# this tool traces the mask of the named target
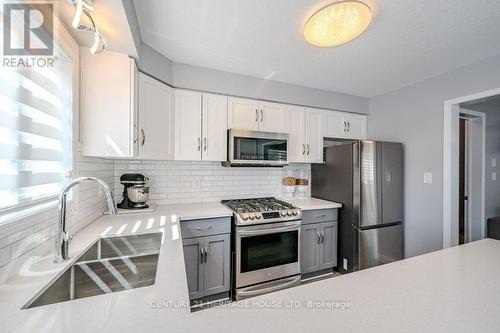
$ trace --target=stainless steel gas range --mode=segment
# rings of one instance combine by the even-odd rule
[[[233,212],[233,239],[232,244],[233,254],[233,299],[238,300],[286,288],[300,284],[300,234],[302,211],[287,203],[271,197],[264,198],[233,200],[225,200],[221,202]]]

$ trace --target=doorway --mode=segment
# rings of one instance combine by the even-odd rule
[[[486,229],[485,208],[485,123],[486,117],[485,113],[471,110],[465,108],[468,102],[499,94],[500,89],[492,91],[464,97],[445,102],[444,125],[443,201],[443,248],[459,245],[484,238]]]

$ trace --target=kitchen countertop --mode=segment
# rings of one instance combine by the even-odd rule
[[[324,209],[341,208],[342,204],[334,202],[324,200],[311,197],[307,198],[301,199],[281,199],[303,210],[304,211],[311,210]]]
[[[26,264],[18,275],[0,286],[0,331],[11,332],[225,332],[274,332],[278,331],[299,332],[307,331],[322,332],[330,330],[356,332],[500,332],[500,320],[498,316],[500,309],[500,285],[497,280],[500,275],[500,241],[487,239],[350,274],[335,277],[220,307],[190,313],[179,220],[184,205],[180,205],[174,215],[175,208],[158,206],[156,211],[152,213],[101,217],[78,234],[70,245],[70,254],[73,259],[100,235],[107,235],[152,232],[164,232],[155,284],[151,286],[24,310],[19,309],[67,264],[53,264],[53,257],[35,258]],[[186,216],[192,218],[198,215],[189,212]]]

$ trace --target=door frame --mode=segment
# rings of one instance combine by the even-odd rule
[[[460,104],[471,101],[498,95],[500,94],[500,88],[490,90],[444,101],[444,127],[443,131],[444,135],[443,156],[443,248],[446,248],[458,245],[458,232],[455,238],[453,235],[454,225],[451,221],[456,221],[456,230],[458,230],[458,219],[459,175],[458,168],[450,168],[459,163],[459,143],[458,139],[459,123],[460,114],[467,114],[472,116],[481,118],[482,124],[482,150],[481,155],[482,160],[481,193],[481,237],[484,238],[486,230],[485,207],[485,136],[486,116],[484,113],[460,108]]]

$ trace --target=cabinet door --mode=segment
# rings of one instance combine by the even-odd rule
[[[192,91],[180,90],[175,90],[175,147],[174,156],[176,160],[197,161],[201,160],[201,150],[202,146],[201,129],[202,110],[201,99],[201,93]]]
[[[227,96],[203,93],[202,124],[202,159],[206,161],[227,161]]]
[[[250,130],[257,131],[259,128],[260,117],[259,112],[259,106],[258,101],[249,99],[229,97],[228,100],[228,128],[233,129]]]
[[[206,261],[204,264],[204,296],[207,296],[223,292],[229,291],[230,287],[230,234],[224,234],[220,235],[204,237],[203,243],[205,248],[206,256]]]
[[[305,108],[301,107],[292,106],[288,106],[286,112],[287,112],[289,137],[288,142],[288,152],[289,154],[288,159],[290,163],[296,163],[305,162],[306,158],[306,140],[305,135],[306,131],[305,126]]]
[[[319,229],[321,236],[321,243],[319,247],[319,253],[320,269],[325,269],[335,267],[337,264],[337,222],[326,222],[320,224]]]
[[[138,157],[144,159],[156,159],[169,160],[173,159],[173,140],[174,122],[173,89],[161,82],[140,72],[139,77],[139,128],[140,128]]]
[[[190,299],[194,299],[199,298],[203,296],[203,273],[202,252],[203,243],[202,238],[193,238],[189,239],[183,239],[183,248],[186,271],[188,285],[189,295]]]
[[[366,116],[356,115],[350,116],[344,116],[342,120],[342,131],[343,137],[355,139],[365,139],[367,130],[367,121]]]
[[[82,155],[87,156],[112,157],[135,157],[136,151],[138,130],[137,125],[136,90],[137,68],[134,61],[126,55],[113,52],[106,52],[97,57],[91,54],[84,49],[81,53],[80,108],[80,132],[82,144]]]
[[[306,149],[307,147],[306,156],[306,161],[310,163],[323,163],[323,129],[324,111],[315,109],[306,109]]]
[[[342,125],[343,121],[343,117],[340,113],[332,111],[328,111],[326,110],[324,114],[325,119],[324,126],[324,137],[333,138],[340,138],[344,136],[344,130]]]
[[[320,268],[319,252],[320,234],[319,224],[309,224],[301,226],[301,273],[303,274],[318,271]]]
[[[287,131],[286,106],[285,104],[266,102],[261,102],[259,106],[260,111],[259,118],[259,131],[269,132],[286,133]]]

